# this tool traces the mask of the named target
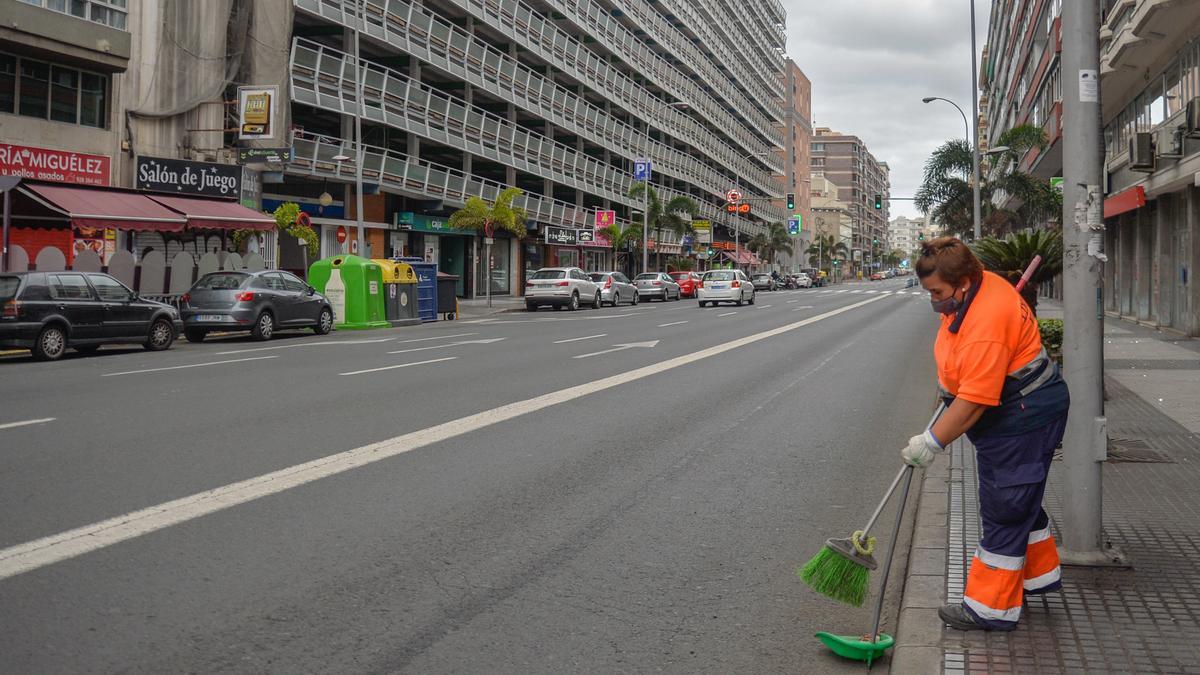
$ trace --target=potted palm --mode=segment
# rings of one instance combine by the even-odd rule
[[[524,237],[526,230],[525,222],[528,214],[523,208],[514,206],[513,201],[524,194],[520,188],[510,187],[501,191],[492,204],[477,196],[469,198],[463,208],[452,214],[448,222],[449,227],[461,230],[471,230],[484,237],[485,256],[489,269],[485,270],[485,284],[488,306],[492,307],[491,286],[492,282],[490,266],[492,238],[497,230],[502,230],[510,233],[519,239]]]

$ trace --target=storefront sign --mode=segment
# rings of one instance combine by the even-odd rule
[[[582,245],[589,245],[595,242],[595,234],[594,230],[581,230],[576,231],[577,242]]]
[[[547,244],[570,246],[578,244],[578,230],[560,228],[548,227],[545,231],[544,237]]]
[[[611,210],[598,210],[595,215],[595,227],[598,229],[607,227],[615,224],[615,211]]]
[[[294,159],[294,150],[290,147],[283,147],[279,148],[242,148],[238,149],[238,164],[271,163],[282,163]]]
[[[251,86],[238,87],[238,106],[239,138],[244,140],[249,139],[271,139],[277,136],[276,112],[278,95],[276,86],[255,87]]]
[[[241,181],[240,200],[242,205],[255,210],[259,210],[262,199],[262,184],[260,174],[256,171],[243,167],[241,171]]]
[[[711,243],[712,239],[712,229],[711,222],[706,220],[696,220],[692,222],[692,227],[696,234],[696,243],[705,244]]]
[[[12,175],[30,179],[102,186],[108,186],[110,182],[110,158],[106,156],[69,152],[36,147],[0,143],[0,175]]]
[[[188,196],[231,197],[240,199],[242,168],[236,165],[222,164],[140,156],[137,160],[135,186],[139,189]]]

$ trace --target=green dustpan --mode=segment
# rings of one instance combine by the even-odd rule
[[[877,659],[893,646],[894,638],[887,634],[880,634],[878,640],[874,643],[862,639],[862,636],[848,636],[836,635],[825,632],[819,632],[814,635],[838,655],[848,659],[870,662]]]

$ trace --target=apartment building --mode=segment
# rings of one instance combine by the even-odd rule
[[[140,155],[227,165],[247,146],[282,149],[284,159],[248,165],[257,205],[269,211],[282,202],[298,202],[319,232],[322,256],[348,249],[368,256],[417,255],[461,277],[460,295],[521,292],[526,272],[547,265],[613,266],[611,247],[594,232],[598,211],[612,210],[619,227],[641,222],[641,200],[628,198],[636,158],[652,160],[652,184],[664,201],[683,194],[696,200],[717,244],[734,240],[724,194],[737,185],[752,203],[752,212],[739,218],[741,242],[786,216],[776,204],[786,190],[782,160],[784,12],[779,0],[616,1],[502,0],[488,5],[460,0],[216,0],[212,2],[0,0],[1,13],[19,18],[19,29],[0,27],[0,86],[17,81],[25,54],[40,54],[46,40],[59,42],[65,66],[77,66],[79,121],[96,119],[83,105],[105,110],[99,125],[63,131],[51,115],[67,115],[49,103],[45,122],[31,122],[0,94],[0,141],[103,154],[114,166],[112,185],[135,187],[134,165]],[[530,231],[522,240],[497,234],[490,261],[483,259],[482,238],[447,229],[447,217],[473,195],[492,199],[506,186],[521,187]],[[272,137],[248,142],[235,132],[239,84],[273,91]],[[361,149],[365,251],[356,251],[355,186]],[[653,251],[686,255],[692,243],[663,232]],[[86,20],[58,11],[83,5]],[[149,246],[147,235],[144,239],[128,246],[137,253]],[[97,74],[107,98],[97,104]],[[63,22],[91,21],[88,30]],[[718,20],[736,13],[738,22]],[[363,133],[355,138],[356,117]]]
[[[886,237],[889,209],[890,180],[888,164],[879,161],[870,153],[865,143],[856,136],[840,133],[824,127],[817,127],[814,133],[812,144],[812,171],[814,175],[819,173],[838,188],[838,199],[848,204],[854,232],[848,245],[854,252],[855,260],[861,260],[868,267],[877,263]],[[876,208],[877,196],[880,208]]]
[[[795,252],[793,256],[779,255],[780,263],[786,267],[803,267],[803,252],[812,243],[812,216],[811,142],[812,134],[811,112],[812,90],[811,82],[794,60],[788,59],[785,67],[783,87],[785,95],[784,108],[784,123],[781,129],[784,145],[781,157],[785,173],[786,191],[795,195],[794,209],[788,210],[784,201],[776,203],[790,217],[797,215],[801,216],[801,233],[795,239]]]

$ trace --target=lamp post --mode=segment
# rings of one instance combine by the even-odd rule
[[[643,191],[643,220],[642,243],[642,273],[648,272],[648,216],[650,181],[648,174]],[[651,135],[651,124],[647,115],[646,128],[646,158],[652,167],[650,152],[652,142]],[[684,101],[666,103],[664,107],[685,110],[689,108],[690,104]]]
[[[979,239],[981,235],[981,213],[979,151],[977,134],[973,140],[971,134],[971,126],[963,109],[956,103],[949,99],[941,97],[926,97],[921,100],[927,104],[933,101],[943,101],[955,107],[962,117],[968,141],[971,145],[972,151],[973,195],[973,233],[975,239]],[[974,22],[972,18],[972,35],[974,35]],[[972,42],[974,52],[974,36]],[[975,15],[972,7],[972,17]]]
[[[741,264],[740,261],[740,212],[736,208],[733,219],[735,238],[735,250],[736,266],[740,269]],[[765,158],[769,156],[769,152],[757,152],[748,154],[742,157],[743,161],[755,158]],[[741,192],[740,181],[740,173],[737,173],[735,168],[735,188],[739,193]]]
[[[354,31],[354,54],[356,71],[355,84],[355,95],[358,108],[355,117],[355,130],[356,152],[355,158],[356,174],[356,225],[359,256],[367,256],[363,212],[363,190],[362,167],[365,155],[363,144],[361,121],[362,114],[365,110],[365,104],[363,100],[363,78],[366,72],[361,60],[360,43],[360,34],[365,21],[365,0],[355,3],[355,8],[357,20]]]

